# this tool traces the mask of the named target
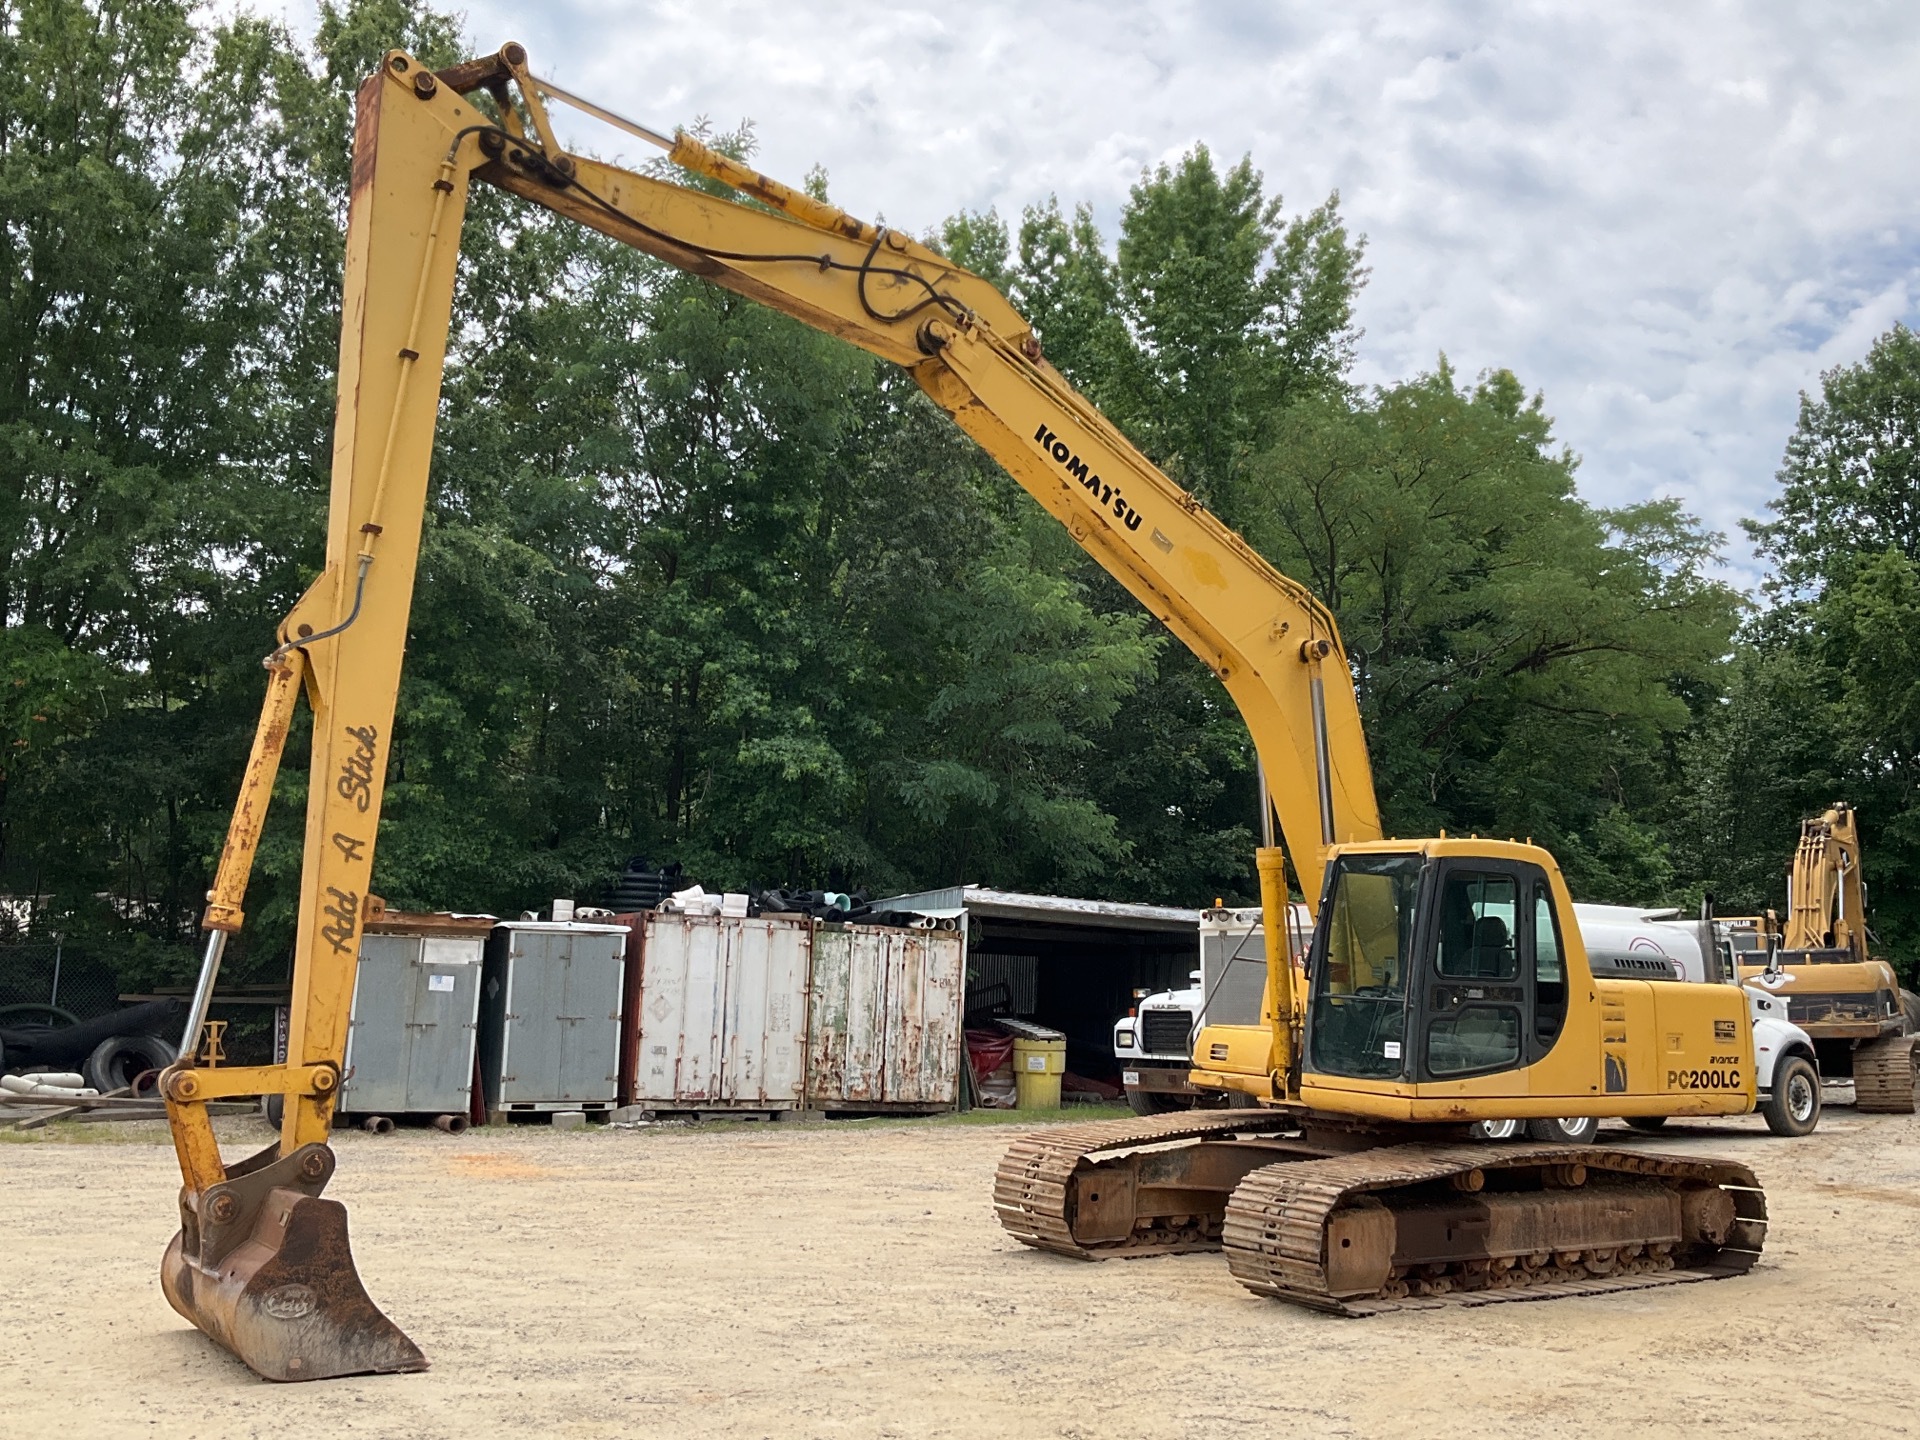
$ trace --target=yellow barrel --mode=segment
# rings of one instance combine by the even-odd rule
[[[1016,1037],[1014,1041],[1014,1065],[1018,1108],[1023,1109],[1059,1109],[1061,1105],[1061,1078],[1065,1070],[1066,1039],[1039,1040]]]

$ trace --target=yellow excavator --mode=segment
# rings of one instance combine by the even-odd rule
[[[322,1197],[360,936],[366,920],[465,205],[477,178],[896,363],[1214,671],[1244,715],[1272,789],[1269,802],[1318,918],[1305,996],[1285,963],[1270,967],[1263,1026],[1203,1031],[1193,1079],[1263,1107],[1064,1131],[1016,1146],[995,1186],[1000,1218],[1024,1240],[1075,1254],[1228,1245],[1247,1284],[1330,1308],[1360,1309],[1415,1292],[1476,1294],[1602,1279],[1631,1284],[1732,1273],[1751,1266],[1764,1238],[1764,1198],[1746,1166],[1635,1152],[1465,1144],[1467,1126],[1483,1117],[1740,1114],[1757,1101],[1749,1005],[1737,987],[1592,979],[1554,860],[1536,846],[1477,838],[1383,839],[1351,675],[1330,613],[1163,476],[1047,362],[1031,328],[996,289],[924,245],[771,180],[686,134],[662,135],[533,77],[520,45],[436,73],[396,50],[357,93],[326,568],[281,624],[258,731],[202,925],[209,934],[180,1059],[160,1081],[185,1184],[161,1283],[174,1308],[268,1379],[423,1369],[423,1354],[369,1299],[352,1264],[344,1207]],[[240,928],[246,884],[297,697],[313,710],[311,769],[287,1059],[277,1066],[198,1068],[192,1060],[227,936]],[[738,193],[725,196],[567,153],[554,137],[548,105],[564,103],[664,150],[674,165]],[[282,1097],[278,1144],[231,1164],[220,1154],[206,1103],[253,1093]],[[1269,934],[1285,923],[1284,851],[1269,832],[1257,858]]]
[[[1854,1079],[1857,1109],[1882,1113],[1913,1113],[1915,1106],[1914,1036],[1920,1032],[1920,998],[1901,989],[1891,964],[1870,955],[1862,856],[1855,809],[1843,801],[1804,821],[1789,875],[1787,920],[1780,936],[1762,919],[1732,933],[1741,981],[1766,988],[1784,1001],[1789,1018],[1813,1039],[1824,1076]]]

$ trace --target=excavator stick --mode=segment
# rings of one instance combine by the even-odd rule
[[[334,1154],[324,1142],[302,1143],[282,1157],[279,1142],[231,1167],[222,1160],[205,1102],[221,1094],[275,1089],[294,1104],[324,1109],[338,1087],[334,1065],[196,1069],[196,1055],[228,934],[243,922],[241,903],[306,666],[297,650],[269,656],[267,696],[205,919],[209,940],[177,1061],[160,1078],[184,1180],[180,1196],[181,1227],[161,1260],[162,1289],[174,1309],[268,1380],[296,1380],[427,1368],[423,1353],[369,1300],[351,1257],[344,1206],[319,1197],[334,1171]]]
[[[422,1371],[429,1365],[422,1352],[371,1300],[360,1281],[350,1250],[345,1206],[319,1197],[334,1169],[333,1151],[324,1144],[309,1144],[282,1158],[276,1144],[228,1169],[226,1181],[201,1192],[182,1189],[180,1228],[162,1261],[162,1287],[173,1308],[264,1378],[277,1381],[324,1379],[357,1374]]]
[[[468,175],[480,156],[468,111],[398,54],[358,92],[326,568],[281,625],[279,646],[267,657],[268,695],[203,923],[210,936],[180,1058],[160,1080],[182,1170],[181,1229],[162,1259],[162,1287],[173,1308],[265,1378],[286,1381],[427,1368],[423,1354],[369,1299],[352,1260],[344,1206],[320,1196],[335,1167],[327,1139],[340,1082],[362,925],[375,901],[370,884],[415,572]],[[313,715],[306,832],[285,1065],[195,1069],[193,1059],[227,936],[242,929],[242,903],[295,708],[303,692]],[[231,1168],[221,1158],[205,1109],[211,1098],[279,1093],[285,1107],[279,1144]]]

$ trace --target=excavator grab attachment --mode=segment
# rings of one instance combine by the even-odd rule
[[[162,1289],[174,1309],[268,1380],[290,1381],[425,1370],[429,1364],[420,1350],[371,1300],[360,1281],[350,1250],[345,1206],[319,1197],[334,1170],[334,1153],[325,1144],[308,1144],[282,1158],[277,1144],[227,1169],[227,1180],[204,1191],[181,1190],[181,1225],[162,1261]]]

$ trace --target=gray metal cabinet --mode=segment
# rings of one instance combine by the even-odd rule
[[[339,1109],[354,1114],[467,1114],[469,1107],[474,1063],[484,944],[480,938],[368,933],[362,940],[349,1025]]]
[[[623,963],[628,930],[623,926],[524,921],[497,926],[488,944],[481,1007],[481,1062],[487,1108],[520,1111],[611,1108],[617,1094]]]

